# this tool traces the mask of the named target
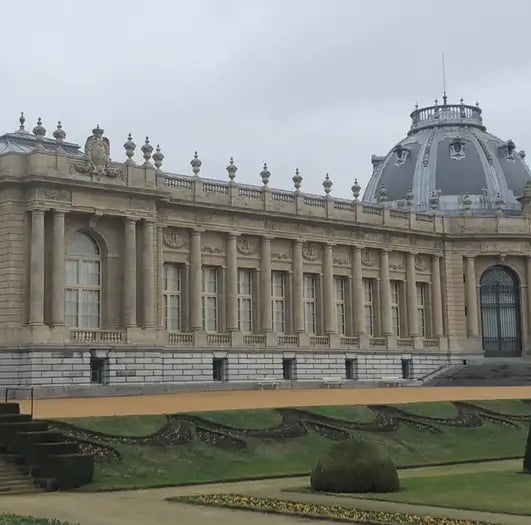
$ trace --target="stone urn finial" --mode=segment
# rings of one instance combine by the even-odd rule
[[[196,151],[195,150],[194,156],[191,162],[190,163],[192,167],[192,171],[194,175],[194,176],[198,177],[201,169],[202,163],[198,156],[198,152]]]
[[[322,184],[325,192],[326,196],[329,196],[331,189],[333,185],[333,182],[331,181],[328,173],[326,173],[325,178]]]
[[[55,131],[54,129],[53,136],[56,141],[57,148],[59,151],[63,151],[63,146],[65,141],[66,135],[66,133],[63,128],[62,125],[61,121],[58,121],[57,127]]]
[[[230,181],[233,182],[236,176],[237,169],[238,169],[234,162],[234,161],[233,157],[231,157],[228,165],[226,168]]]
[[[136,148],[136,145],[133,140],[132,135],[133,134],[129,133],[126,141],[123,146],[126,152],[127,159],[126,163],[129,164],[134,164],[133,156],[134,156]]]
[[[260,174],[262,181],[263,185],[267,188],[270,178],[271,174],[269,170],[268,169],[267,164],[268,163],[264,162],[263,168]]]
[[[359,183],[357,178],[356,177],[353,186],[352,184],[351,190],[355,201],[358,201],[361,190],[361,187]]]
[[[155,167],[157,171],[160,171],[164,159],[164,155],[161,151],[160,146],[157,144],[155,151],[152,156],[154,164]]]
[[[149,138],[150,137],[146,136],[145,143],[142,145],[141,150],[143,154],[144,161],[144,166],[149,166],[151,157],[152,157],[153,147],[150,143]]]
[[[300,174],[298,167],[295,171],[295,175],[292,178],[296,192],[300,192],[300,190],[303,178]]]

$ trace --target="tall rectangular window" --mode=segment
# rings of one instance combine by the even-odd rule
[[[427,337],[426,308],[426,283],[416,283],[417,301],[417,312],[418,320],[419,334],[423,337]]]
[[[374,328],[375,324],[374,313],[374,279],[363,279],[364,293],[365,322],[365,328],[367,335],[374,336],[375,331]]]
[[[238,295],[237,299],[238,303],[238,326],[240,331],[244,333],[252,333],[253,329],[252,322],[252,271],[245,269],[239,269],[238,274]]]
[[[335,277],[335,297],[336,319],[336,329],[338,334],[342,335],[346,335],[346,311],[345,307],[346,291],[346,279],[342,277]]]
[[[218,270],[216,267],[204,266],[202,274],[202,301],[203,329],[207,332],[217,332],[218,328]]]
[[[304,302],[305,324],[305,331],[309,334],[315,334],[317,326],[316,315],[316,297],[317,279],[315,275],[311,274],[304,274]]]
[[[272,329],[274,333],[284,333],[286,325],[285,320],[285,274],[282,272],[275,271],[271,273],[271,290],[272,312]]]
[[[345,359],[345,376],[347,380],[357,380],[358,378],[358,362],[357,358],[349,358]]]
[[[391,307],[392,311],[393,333],[396,337],[401,335],[401,313],[400,302],[401,292],[400,294],[401,285],[400,281],[393,280],[390,284],[391,284]]]
[[[182,265],[166,263],[164,266],[164,286],[163,295],[164,311],[165,327],[168,331],[175,332],[180,332],[182,328]]]

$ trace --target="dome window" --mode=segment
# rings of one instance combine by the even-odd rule
[[[395,161],[394,165],[399,166],[405,163],[407,159],[409,153],[409,149],[404,147],[400,144],[398,144],[393,150],[393,152],[395,156]]]
[[[465,158],[465,141],[458,136],[450,142],[450,155],[452,159],[457,160],[461,160]]]

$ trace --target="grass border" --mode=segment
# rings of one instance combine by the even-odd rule
[[[229,483],[236,483],[248,481],[259,481],[277,479],[286,479],[300,477],[306,477],[310,475],[310,472],[296,473],[274,475],[256,476],[225,479],[219,479],[211,481],[204,481],[150,485],[142,485],[126,487],[108,488],[92,488],[88,485],[74,490],[77,492],[91,493],[112,492],[118,492],[140,490],[150,490],[175,487],[189,487],[205,485],[215,485]],[[429,463],[418,465],[412,465],[398,466],[397,470],[412,470],[424,468],[443,466],[451,466],[468,464],[489,463],[493,462],[523,459],[523,456],[506,457],[479,459],[437,463]]]

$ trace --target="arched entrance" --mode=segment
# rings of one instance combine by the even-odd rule
[[[485,356],[498,357],[515,357],[521,355],[520,303],[519,280],[513,271],[504,266],[498,265],[489,268],[483,275],[480,282],[481,314],[482,323],[483,345]]]

